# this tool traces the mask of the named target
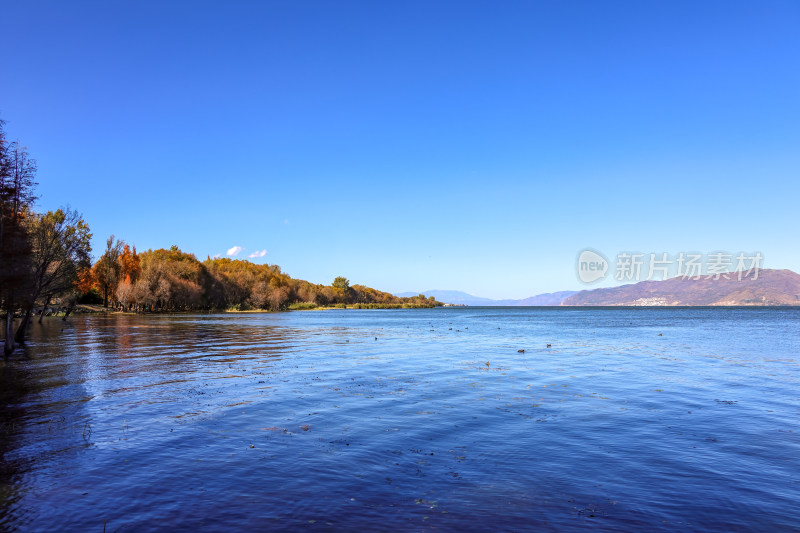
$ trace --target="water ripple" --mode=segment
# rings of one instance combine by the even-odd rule
[[[35,325],[31,342],[20,355],[2,362],[0,528],[11,530],[287,530],[535,530],[666,531],[795,530],[793,507],[800,498],[798,359],[800,312],[796,309],[468,309],[378,310],[231,315],[93,316]]]

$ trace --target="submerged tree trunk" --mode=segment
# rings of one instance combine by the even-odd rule
[[[10,355],[13,351],[15,346],[14,342],[13,329],[13,306],[9,305],[7,311],[6,319],[4,353],[6,356]]]
[[[50,302],[50,295],[47,295],[45,299],[44,305],[40,314],[38,322],[40,325],[47,310],[47,308]]]
[[[21,323],[17,329],[14,339],[17,343],[24,344],[26,334],[26,330],[33,312],[32,308],[26,309],[26,311],[22,319]]]
[[[66,321],[68,319],[67,318],[73,310],[74,309],[74,305],[72,304],[68,306],[62,319],[62,321]]]

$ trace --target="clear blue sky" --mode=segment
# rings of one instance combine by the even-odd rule
[[[4,47],[0,86],[0,113],[12,138],[19,138],[39,161],[40,210],[68,204],[82,212],[92,227],[96,252],[111,233],[143,249],[177,245],[202,259],[241,246],[240,258],[265,248],[269,254],[254,261],[276,263],[294,277],[328,283],[337,275],[391,292],[454,288],[487,297],[524,297],[543,292],[580,288],[574,270],[575,255],[586,246],[605,252],[761,251],[765,267],[800,270],[797,230],[800,178],[800,3],[793,1],[531,2],[317,2],[292,0],[269,2],[4,2],[0,22]]]

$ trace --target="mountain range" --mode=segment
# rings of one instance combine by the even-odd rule
[[[577,291],[563,291],[551,293],[545,293],[519,300],[511,299],[497,300],[475,296],[462,291],[448,290],[431,290],[421,293],[428,297],[433,296],[439,301],[456,305],[479,306],[559,306],[563,300],[577,293]],[[395,296],[404,297],[416,296],[420,293],[406,292],[397,294]]]
[[[475,296],[464,292],[452,290],[430,290],[423,293],[427,296],[434,296],[436,300],[456,305],[479,306],[744,306],[788,306],[800,306],[800,275],[790,270],[762,269],[751,273],[742,273],[741,278],[738,272],[729,272],[717,278],[706,276],[695,278],[676,277],[665,280],[641,282],[609,288],[590,289],[581,291],[564,291],[541,294],[523,299],[494,300]],[[414,296],[418,294],[409,292],[395,295],[403,297]]]
[[[616,287],[582,291],[565,299],[560,305],[575,306],[739,306],[800,305],[800,275],[790,270],[763,269],[749,275],[743,275],[739,280],[739,272],[732,272],[716,279],[703,275],[699,279],[678,277],[660,281],[647,281]]]

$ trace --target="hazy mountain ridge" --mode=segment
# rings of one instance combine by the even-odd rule
[[[421,292],[426,296],[434,296],[436,300],[457,305],[480,306],[794,306],[800,306],[800,274],[787,269],[760,269],[757,275],[743,275],[741,281],[737,272],[728,273],[718,279],[706,276],[699,279],[677,277],[664,280],[640,282],[616,287],[546,293],[517,300],[513,299],[497,300],[475,296],[461,291],[449,290],[432,290]],[[402,297],[416,296],[420,293],[406,292],[395,295]]]
[[[703,276],[699,279],[677,277],[658,281],[647,281],[616,287],[580,291],[564,299],[561,304],[565,306],[763,306],[776,305],[781,306],[800,305],[800,275],[790,270],[761,269],[754,280],[752,274],[738,279],[738,273],[727,273],[728,279],[722,277],[715,279]]]
[[[565,298],[577,293],[577,291],[562,291],[551,293],[545,293],[523,299],[507,299],[497,300],[475,296],[461,291],[449,290],[431,290],[420,293],[408,292],[395,294],[395,296],[402,297],[416,296],[420,294],[427,296],[433,296],[438,301],[457,305],[480,306],[559,306]]]
[[[557,291],[559,292],[545,293],[519,300],[513,305],[520,306],[560,306],[565,299],[577,293],[579,291]]]

